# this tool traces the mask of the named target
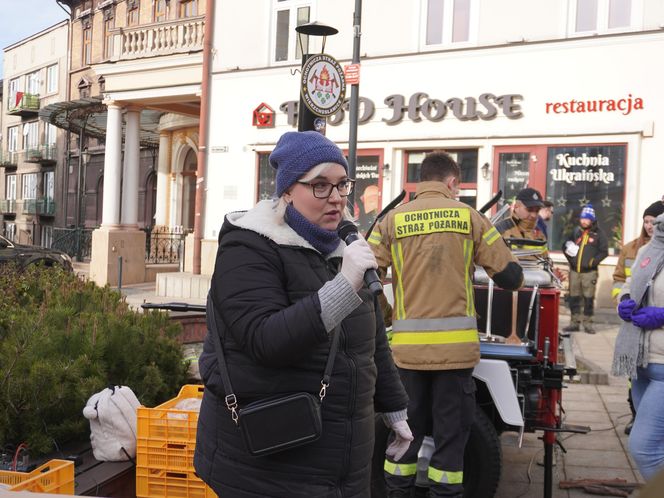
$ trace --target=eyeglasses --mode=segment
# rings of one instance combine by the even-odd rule
[[[336,187],[338,192],[341,197],[347,197],[352,191],[355,180],[351,179],[345,179],[336,184],[334,184],[327,182],[312,182],[312,183],[300,181],[296,182],[311,187],[314,197],[321,199],[325,199],[331,196],[334,187]]]

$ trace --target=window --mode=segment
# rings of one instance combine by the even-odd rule
[[[475,29],[477,14],[477,0],[427,0],[425,24],[426,24],[425,46],[440,45],[446,45],[454,43],[471,42],[475,37]]]
[[[43,225],[41,229],[41,246],[49,248],[52,246],[53,238],[53,225]]]
[[[17,190],[17,179],[15,174],[5,176],[6,182],[6,187],[5,196],[7,200],[16,200]]]
[[[546,197],[554,201],[554,211],[549,231],[550,245],[554,250],[560,250],[563,242],[576,224],[582,207],[588,203],[592,204],[595,210],[598,224],[608,238],[610,254],[615,254],[622,243],[622,229],[625,170],[627,147],[623,145],[577,145],[548,147],[547,156],[547,182]]]
[[[257,201],[271,199],[275,195],[276,187],[276,170],[270,166],[269,159],[270,152],[263,153],[258,153],[258,176],[257,197]]]
[[[477,186],[478,149],[451,149],[446,151],[457,163],[461,171],[458,200],[476,208]],[[406,162],[405,181],[404,188],[409,195],[409,199],[413,199],[420,175],[420,167],[425,155],[432,151],[411,151],[406,153]]]
[[[130,0],[127,5],[127,26],[134,26],[139,24],[139,9],[140,3],[137,1],[132,2]]]
[[[8,127],[7,151],[11,152],[19,151],[18,126]]]
[[[643,15],[643,0],[571,0],[569,24],[571,33],[578,34],[589,34],[616,31],[624,31],[630,29],[640,29]]]
[[[35,173],[22,174],[22,200],[29,200],[36,199],[37,195],[37,174]]]
[[[45,144],[49,146],[55,145],[57,140],[57,127],[49,123],[46,123],[45,132]]]
[[[92,61],[92,28],[90,23],[87,26],[83,28],[83,37],[82,56],[82,60],[84,65],[90,65]]]
[[[52,200],[54,199],[54,171],[48,171],[43,173],[43,195],[45,199]]]
[[[153,22],[161,22],[167,20],[168,16],[168,11],[169,3],[165,0],[153,0]]]
[[[14,79],[10,80],[8,88],[9,97],[8,104],[8,108],[11,109],[19,105],[20,98],[22,97],[22,93],[20,91],[20,81],[19,77]]]
[[[15,222],[4,222],[4,235],[8,240],[12,242],[16,242],[16,226]]]
[[[302,57],[302,48],[308,53],[308,36],[302,36],[303,47],[301,48],[294,27],[309,23],[311,16],[311,2],[299,0],[278,0],[275,4],[274,18],[275,26],[275,38],[274,59],[276,62],[298,60]]]
[[[39,133],[38,121],[23,124],[24,145],[24,149],[34,149],[38,148],[39,144]]]
[[[27,82],[27,94],[38,95],[40,92],[40,78],[39,71],[34,71],[36,72],[29,73],[26,80]]]
[[[113,38],[114,18],[115,17],[111,16],[107,18],[107,14],[105,12],[104,27],[104,59],[110,59],[113,55]],[[107,12],[111,12],[109,8]]]
[[[383,153],[382,149],[373,149],[371,150],[363,150],[358,153],[355,176],[356,182],[354,188],[355,192],[354,199],[353,213],[360,232],[364,235],[373,222],[381,209],[382,201],[382,173]]]
[[[198,0],[180,0],[179,7],[179,17],[181,18],[197,16],[198,14]]]
[[[46,94],[54,93],[58,91],[58,64],[53,64],[55,65],[48,66],[46,72]]]

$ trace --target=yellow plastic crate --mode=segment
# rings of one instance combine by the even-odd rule
[[[162,441],[157,439],[143,439],[138,441],[137,448],[136,465],[140,467],[147,467],[155,469],[194,472],[193,462],[193,458],[195,447],[195,443]]]
[[[47,493],[65,495],[74,495],[74,465],[73,461],[53,459],[46,463],[27,473],[23,472],[0,471],[0,483],[10,485],[10,490],[15,491],[28,491],[40,493]]]
[[[202,385],[184,385],[179,392],[178,396],[154,408],[141,407],[137,408],[137,438],[139,447],[145,440],[153,441],[157,440],[170,443],[186,443],[195,445],[198,416],[198,411],[178,410],[173,407],[184,398],[195,398],[202,399],[204,389]]]
[[[217,495],[201,480],[192,472],[179,472],[157,469],[153,469],[137,466],[136,471],[136,494],[137,498],[217,498]]]

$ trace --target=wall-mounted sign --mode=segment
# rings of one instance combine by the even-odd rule
[[[389,114],[380,119],[388,125],[394,125],[399,123],[406,117],[412,121],[417,122],[424,120],[435,122],[442,121],[450,112],[458,121],[494,120],[500,113],[509,119],[519,119],[523,116],[520,103],[524,98],[519,94],[512,94],[496,95],[489,93],[482,93],[478,98],[472,97],[459,98],[455,97],[444,100],[429,97],[428,93],[416,92],[407,99],[402,95],[396,94],[390,95],[384,99]],[[377,107],[370,98],[360,97],[358,123],[363,124],[371,120]],[[280,110],[287,114],[289,126],[297,126],[297,101],[288,101],[280,105]],[[349,103],[347,99],[338,105],[337,111],[328,119],[329,124],[335,126],[342,123],[349,108]]]
[[[334,58],[326,54],[317,54],[308,58],[302,68],[301,92],[305,105],[315,114],[322,117],[330,116],[340,108],[344,101],[346,85],[341,66]]]
[[[355,64],[349,64],[344,67],[344,76],[347,84],[350,85],[355,84],[359,84],[360,78],[360,64],[359,63]]]
[[[258,128],[273,128],[275,125],[275,111],[268,105],[262,102],[258,107],[253,110],[252,117],[252,125]]]
[[[632,94],[628,94],[628,97],[616,99],[612,98],[606,99],[583,100],[571,99],[569,101],[557,102],[546,102],[545,109],[547,114],[552,113],[556,114],[579,113],[612,112],[619,112],[624,115],[628,115],[634,110],[644,110],[644,102],[642,98],[636,97],[633,98]]]

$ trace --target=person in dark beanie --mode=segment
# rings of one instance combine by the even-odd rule
[[[619,258],[613,276],[613,282],[612,295],[617,305],[617,299],[624,285],[626,280],[632,274],[632,267],[637,255],[638,250],[650,241],[654,230],[654,222],[657,217],[664,212],[664,203],[661,201],[656,201],[650,205],[644,210],[642,218],[643,220],[641,231],[639,237],[622,246],[620,252]],[[634,422],[635,412],[630,388],[628,392],[628,401],[632,416],[630,420],[625,427],[624,432],[629,435]]]
[[[590,203],[582,208],[579,218],[579,223],[565,241],[562,249],[568,261],[570,267],[569,276],[569,303],[571,314],[571,323],[562,330],[565,332],[572,332],[579,331],[582,323],[586,333],[594,334],[593,318],[594,314],[594,304],[599,264],[608,254],[608,241],[604,233],[598,226],[594,208]]]
[[[512,205],[512,209],[511,216],[502,220],[495,224],[495,228],[508,243],[511,249],[526,249],[534,251],[539,251],[539,256],[549,257],[546,245],[534,245],[519,241],[529,241],[527,240],[542,241],[546,241],[546,235],[537,227],[538,214],[540,210],[544,205],[544,201],[540,192],[532,188],[524,188],[518,192]]]
[[[276,169],[276,199],[262,201],[248,211],[228,214],[221,228],[216,262],[210,290],[217,328],[209,327],[199,365],[205,389],[200,412],[194,458],[195,472],[220,496],[227,498],[290,498],[331,497],[364,498],[370,495],[370,470],[374,444],[375,408],[394,432],[394,444],[387,450],[402,455],[413,439],[406,419],[408,398],[395,367],[388,343],[380,307],[362,279],[366,270],[378,266],[372,252],[363,237],[347,246],[335,232],[341,220],[350,218],[345,204],[355,181],[348,177],[348,166],[342,151],[331,141],[316,131],[284,133],[270,156],[270,165]],[[318,398],[333,336],[341,333],[330,382],[321,404],[322,435],[314,442],[265,456],[252,456],[247,450],[240,432],[225,404],[225,393],[212,334],[219,334],[233,390],[240,408],[253,401],[305,391]]]

